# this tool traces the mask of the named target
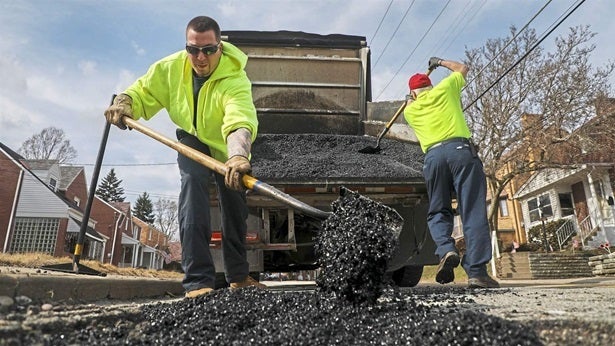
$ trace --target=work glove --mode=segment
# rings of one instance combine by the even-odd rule
[[[128,116],[132,118],[132,99],[128,95],[124,94],[120,94],[114,98],[113,103],[105,112],[104,114],[107,121],[108,122],[115,125],[119,128],[123,130],[127,128],[123,121],[123,116]]]
[[[428,66],[428,70],[433,70],[438,67],[441,66],[441,63],[443,59],[436,57],[432,57],[429,59]]]
[[[251,173],[251,165],[247,157],[236,155],[227,160],[225,164],[226,168],[225,181],[225,185],[230,188],[236,191],[243,191],[246,189],[242,181],[243,175]]]

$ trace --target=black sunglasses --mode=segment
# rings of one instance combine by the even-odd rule
[[[187,52],[192,55],[197,56],[198,56],[199,52],[201,52],[206,55],[211,55],[217,52],[219,48],[220,44],[219,43],[214,45],[209,45],[201,47],[186,45],[185,47]]]

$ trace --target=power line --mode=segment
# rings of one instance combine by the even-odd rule
[[[371,35],[371,39],[372,43],[380,29],[382,24],[383,24],[384,20],[388,13],[390,9],[393,2],[393,0],[391,0],[383,16],[380,21],[376,30],[372,36]]]
[[[395,78],[403,68],[410,58],[414,53],[418,47],[429,33],[434,25],[438,20],[444,11],[448,6],[452,0],[448,0],[438,15],[434,20],[430,26],[423,35],[417,44],[411,52],[407,57],[403,63],[399,68],[394,75],[385,86],[380,93],[376,98],[377,99],[381,96]]]
[[[420,61],[427,61],[429,57],[441,55],[436,52],[443,51],[447,51],[450,46],[465,29],[472,22],[476,16],[480,11],[485,4],[487,0],[482,0],[482,3],[477,2],[478,6],[474,5],[470,6],[466,6],[466,9],[458,15],[456,19],[457,23],[451,25],[447,31],[447,36],[443,39],[441,41],[431,53],[424,56]],[[407,85],[405,86],[401,85],[398,90],[400,90],[395,94],[399,95],[399,98],[404,98],[407,93]],[[445,49],[441,49],[441,46],[446,43],[451,35],[454,35],[447,47]],[[468,12],[472,13],[469,19],[463,20]],[[459,27],[459,26],[463,21],[463,26]]]
[[[133,164],[127,163],[113,163],[101,164],[101,166],[110,167],[121,167],[144,166],[162,166],[177,165],[177,162],[168,162],[166,163],[131,163]],[[67,164],[63,164],[63,166],[93,166],[96,164],[90,163],[65,163]]]
[[[496,54],[481,70],[475,74],[474,78],[467,83],[462,90],[466,88],[470,84],[475,81],[482,72],[498,58],[511,43],[515,41],[518,36],[529,27],[530,23],[532,23],[537,17],[553,0],[549,0],[529,21],[525,24],[525,26],[520,29],[515,36],[511,38],[503,48],[499,51]]]
[[[374,70],[383,55],[387,49],[390,43],[399,29],[413,5],[415,1],[415,0],[412,1],[412,2],[407,9],[395,30],[389,39],[381,53],[372,67],[372,70]]]
[[[468,12],[472,13],[469,19],[463,20],[463,26],[457,30],[457,26],[451,31],[454,35],[446,47],[441,51],[447,51],[469,24],[472,23],[475,18],[481,10],[485,4],[487,0],[482,0],[482,3],[478,3],[478,6],[474,9],[468,6]],[[440,47],[449,39],[447,38],[441,42],[436,51],[437,52]],[[434,55],[439,55],[437,54],[431,54]],[[464,17],[465,19],[465,14]],[[462,22],[458,23],[459,24]]]
[[[469,105],[464,108],[464,112],[468,109],[478,101],[483,96],[494,86],[501,80],[513,69],[522,61],[536,48],[560,25],[574,12],[578,9],[579,6],[583,4],[586,0],[580,0],[580,2],[563,18],[550,30],[540,39],[519,59],[510,67],[495,81],[483,92],[473,101]]]

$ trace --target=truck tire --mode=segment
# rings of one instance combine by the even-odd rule
[[[408,265],[397,270],[392,273],[392,279],[395,284],[400,287],[412,287],[416,286],[419,282],[421,278],[423,271],[424,266],[420,265]]]

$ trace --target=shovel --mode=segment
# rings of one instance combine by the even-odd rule
[[[226,165],[203,153],[179,142],[168,138],[141,124],[137,121],[124,115],[123,120],[125,125],[142,133],[164,144],[185,156],[222,175],[226,175]],[[242,176],[242,181],[245,187],[257,193],[268,197],[316,219],[325,220],[330,217],[333,213],[320,210],[302,202],[270,185],[259,180],[247,174]],[[403,226],[403,220],[399,214],[393,209],[384,205],[377,206],[392,220],[389,226],[398,236],[401,231]],[[340,195],[344,195],[348,190],[342,187],[340,190]],[[368,197],[361,196],[359,197],[366,199]]]
[[[380,141],[389,130],[398,117],[403,111],[407,105],[407,101],[404,101],[403,103],[397,111],[385,126],[378,136],[376,146],[367,146],[357,151],[360,153],[371,154],[375,154],[381,151],[380,145]],[[426,73],[428,77],[433,70],[433,69],[429,69]]]
[[[164,144],[185,156],[224,176],[226,173],[226,166],[222,163],[211,157],[199,151],[177,141],[168,138],[141,124],[137,121],[124,115],[123,120],[125,125],[142,133]],[[283,192],[270,185],[246,174],[242,176],[242,181],[245,187],[257,193],[271,198],[305,214],[320,220],[325,220],[333,213],[323,211],[306,204]],[[393,209],[385,205],[381,205],[382,210],[389,215],[391,220],[398,220],[391,223],[391,228],[398,234],[400,233],[403,225],[403,220],[399,214]],[[341,188],[339,194],[343,196],[348,190]],[[360,196],[363,199],[368,197]]]
[[[389,130],[392,125],[405,108],[407,103],[405,100],[403,103],[378,136],[376,146],[368,146],[363,148],[359,150],[359,153],[374,154],[379,153],[381,150],[380,145],[380,141]]]

